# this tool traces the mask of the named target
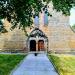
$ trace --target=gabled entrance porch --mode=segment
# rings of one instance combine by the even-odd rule
[[[30,34],[28,37],[27,43],[28,51],[28,52],[33,53],[37,52],[40,53],[46,52],[47,54],[48,48],[48,39],[44,33],[38,28],[35,28]]]

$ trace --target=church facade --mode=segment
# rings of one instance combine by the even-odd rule
[[[34,20],[34,24],[32,26],[34,27],[30,28],[26,27],[28,28],[26,28],[28,35],[27,37],[24,32],[20,29],[16,28],[12,31],[10,29],[10,25],[12,25],[5,20],[4,23],[5,26],[8,31],[8,33],[0,34],[0,51],[9,52],[62,52],[60,53],[65,52],[74,51],[75,49],[75,34],[70,27],[69,18],[69,16],[66,16],[62,15],[62,12],[56,12],[56,10],[53,10],[53,8],[52,4],[51,5],[50,3],[49,10],[52,15],[52,17],[48,16],[47,14],[43,12],[44,13],[39,13],[39,17],[37,16],[35,16]]]

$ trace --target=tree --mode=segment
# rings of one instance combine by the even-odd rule
[[[71,1],[67,0],[42,0],[44,1],[40,0],[0,0],[0,19],[5,19],[6,18],[12,25],[11,29],[15,29],[13,28],[18,27],[20,30],[20,28],[24,30],[26,32],[25,28],[28,26],[31,26],[33,23],[33,19],[31,18],[36,16],[35,15],[39,16],[39,12],[45,11],[48,15],[52,16],[51,15],[47,10],[49,3],[52,1],[54,8],[52,9],[56,9],[58,12],[62,11],[62,13],[66,15],[70,15],[70,10],[74,5],[75,7],[75,0],[69,0]],[[2,27],[2,31],[4,28],[3,24],[1,24],[3,28]]]
[[[4,27],[2,22],[0,20],[0,31],[1,33],[5,33],[8,32]]]
[[[71,28],[75,33],[75,24],[71,26]]]

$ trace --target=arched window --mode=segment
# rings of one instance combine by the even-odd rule
[[[34,22],[35,26],[38,26],[39,24],[39,17],[37,16],[34,17]]]
[[[46,13],[44,13],[44,25],[48,25],[48,14]]]

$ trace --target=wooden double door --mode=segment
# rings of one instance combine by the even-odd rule
[[[35,40],[31,40],[30,43],[30,51],[37,51],[38,48],[38,51],[44,51],[44,41],[43,40],[39,40],[37,44]]]

